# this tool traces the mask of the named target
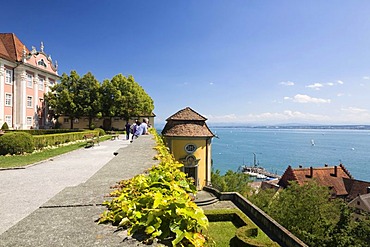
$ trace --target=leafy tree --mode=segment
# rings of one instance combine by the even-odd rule
[[[367,246],[370,241],[370,221],[366,220],[361,220],[354,223],[351,209],[340,199],[332,199],[328,188],[318,185],[316,182],[312,181],[301,186],[296,183],[292,183],[287,189],[280,191],[276,193],[272,190],[262,190],[248,197],[248,199],[267,213],[282,225],[303,241],[310,246],[343,247],[349,246],[358,247]]]
[[[104,117],[108,117],[110,118],[114,117],[117,111],[117,106],[118,106],[116,102],[119,97],[120,97],[121,93],[118,88],[118,86],[113,84],[110,80],[107,79],[102,82],[100,93],[101,93],[101,97],[102,113]]]
[[[248,196],[248,199],[255,205],[264,211],[267,212],[270,205],[273,199],[275,194],[277,193],[276,190],[272,189],[262,189],[264,190],[260,190],[256,193],[251,194],[253,195]]]
[[[120,74],[113,77],[111,81],[114,85],[118,85],[118,88],[121,93],[117,100],[118,104],[116,110],[117,108],[117,115],[128,121],[131,117],[135,116],[144,115],[144,114],[149,115],[153,111],[154,107],[153,101],[149,95],[145,91],[134,79],[134,77],[130,75],[131,76],[126,77]]]
[[[341,208],[338,200],[330,200],[330,192],[328,188],[318,185],[315,181],[311,181],[302,185],[295,183],[291,183],[289,187],[280,192],[276,198],[271,203],[267,209],[267,213],[307,244],[311,246],[324,246],[329,238],[329,234],[334,226],[338,222]]]
[[[101,117],[101,103],[100,84],[95,78],[91,72],[86,73],[79,81],[77,85],[75,101],[79,109],[83,116],[87,116],[89,120],[89,124],[88,125],[91,130],[92,126],[92,119],[96,117]]]
[[[211,179],[212,187],[216,188],[217,189],[222,192],[223,191],[228,191],[226,182],[225,181],[224,177],[220,174],[220,170],[216,170],[214,173],[212,170],[211,175]]]
[[[70,124],[70,128],[73,129],[73,120],[78,117],[82,115],[81,109],[78,105],[76,101],[76,97],[80,78],[76,71],[71,71],[70,76],[63,72],[62,78],[60,83],[51,88],[51,90],[45,97],[49,106],[54,109],[55,114],[60,115],[64,115],[69,116],[71,125]]]
[[[370,220],[366,219],[364,219],[357,222],[356,223],[352,230],[352,235],[357,246],[365,246],[370,243]]]
[[[220,171],[216,169],[216,172],[212,172],[211,177],[212,186],[213,186],[217,189],[224,192],[238,192],[244,196],[247,196],[252,190],[252,189],[249,184],[251,181],[248,174],[243,173],[239,172],[233,172],[232,170],[228,170],[225,174],[226,175],[220,175]]]
[[[121,74],[115,76],[110,80],[104,80],[101,88],[103,116],[113,118],[111,117],[117,116],[121,117],[125,120],[128,121],[131,117],[143,115],[147,115],[151,114],[154,108],[154,104],[152,99],[138,83],[134,80],[133,76],[126,77]]]

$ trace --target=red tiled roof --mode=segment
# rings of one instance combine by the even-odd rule
[[[205,122],[206,118],[197,113],[193,110],[188,107],[181,110],[176,113],[170,117],[166,120],[167,122],[162,132],[162,135],[170,137],[214,137],[214,135],[208,127]]]
[[[368,193],[368,187],[370,187],[370,182],[363,181],[346,178],[343,179],[347,192],[348,190],[348,194],[347,199],[350,200],[351,200],[355,198],[360,195],[363,195]]]
[[[289,166],[283,175],[278,184],[283,187],[287,187],[289,181],[297,181],[301,185],[310,180],[313,179],[319,184],[331,188],[335,191],[337,196],[347,196],[348,192],[344,183],[344,179],[353,179],[352,177],[342,164],[338,166],[324,167],[319,167],[301,168],[293,169]]]
[[[0,56],[5,59],[7,59],[14,62],[16,61],[20,61],[22,57],[23,49],[25,48],[27,53],[29,53],[29,51],[25,46],[18,38],[15,34],[11,33],[0,33]]]

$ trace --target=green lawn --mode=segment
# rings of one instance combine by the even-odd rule
[[[6,156],[0,156],[0,168],[5,168],[20,167],[32,164],[63,154],[80,148],[84,148],[86,144],[85,140],[84,142],[80,142],[73,144],[65,146],[60,146],[53,149],[47,149],[37,152],[35,152],[31,154],[20,155]],[[100,141],[103,141],[108,140],[112,137],[108,136],[102,136],[104,137],[100,137]]]
[[[229,247],[230,245],[230,241],[234,236],[235,238],[235,232],[237,228],[231,221],[220,221],[216,222],[209,222],[208,233],[211,238],[215,243],[217,247]]]

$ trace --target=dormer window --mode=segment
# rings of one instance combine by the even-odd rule
[[[45,59],[42,59],[38,61],[37,64],[46,68],[47,66],[44,60]]]

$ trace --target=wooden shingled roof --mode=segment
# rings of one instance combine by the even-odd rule
[[[16,62],[17,61],[21,61],[23,50],[24,48],[28,54],[30,52],[29,51],[25,46],[18,38],[14,33],[0,33],[0,57],[1,57],[10,61]]]
[[[295,181],[301,185],[310,180],[314,179],[319,185],[326,186],[333,189],[337,196],[347,196],[348,194],[344,181],[344,179],[353,179],[353,178],[346,168],[341,164],[338,166],[313,167],[305,168],[301,168],[293,169],[290,165],[286,170],[280,180],[278,184],[283,187],[287,187],[289,181]]]
[[[187,107],[183,109],[174,114],[165,120],[168,121],[172,121],[170,120],[177,121],[181,120],[188,121],[206,121],[207,119],[189,107]]]
[[[208,127],[205,122],[207,119],[189,107],[186,107],[166,119],[167,122],[162,132],[162,136],[173,137],[214,137],[214,135]]]

